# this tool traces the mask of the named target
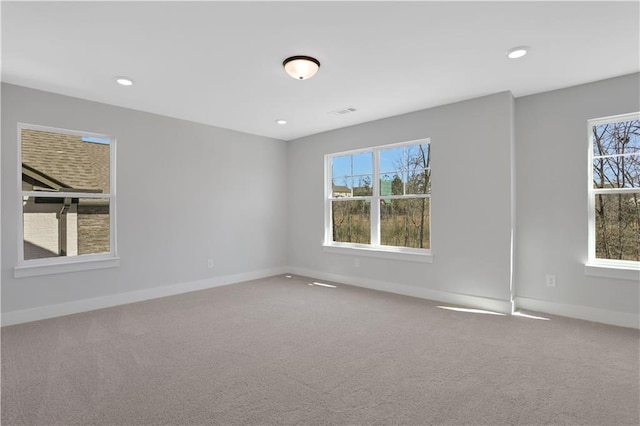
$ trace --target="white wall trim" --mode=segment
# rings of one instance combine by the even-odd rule
[[[108,257],[100,258],[90,257],[89,259],[83,258],[73,258],[69,257],[64,259],[65,261],[57,263],[52,262],[29,265],[22,265],[14,267],[14,278],[20,278],[47,275],[80,271],[84,271],[108,268],[116,267],[120,266],[120,257]],[[57,257],[52,260],[58,260],[61,259]],[[53,259],[42,259],[48,261]]]
[[[585,275],[590,276],[609,278],[632,281],[635,283],[640,284],[640,267],[630,267],[601,263],[587,263],[585,266]]]
[[[508,301],[455,293],[371,279],[328,273],[300,267],[277,267],[238,274],[217,277],[201,280],[110,295],[21,310],[1,313],[2,326],[12,325],[127,304],[227,285],[289,273],[350,285],[446,303],[511,314],[511,303]],[[613,325],[640,329],[640,314],[612,311],[584,306],[564,304],[521,297],[515,297],[515,308],[528,310]]]
[[[586,306],[572,305],[552,302],[520,297],[515,297],[515,304],[516,308],[526,309],[534,311],[578,319],[631,328],[640,328],[640,314],[623,312],[605,310]]]
[[[288,267],[290,273],[303,276],[361,287],[419,298],[451,304],[458,305],[486,310],[508,314],[512,314],[512,305],[510,301],[506,300],[493,299],[476,296],[447,292],[426,288],[365,278],[334,274],[304,268],[294,267]]]
[[[429,263],[433,263],[433,257],[429,250],[419,249],[411,249],[382,246],[368,246],[364,247],[358,246],[348,246],[337,243],[332,243],[328,244],[323,244],[323,252],[340,254],[345,255],[369,257],[387,259],[410,261]]]
[[[93,298],[73,301],[10,312],[1,312],[2,326],[17,324],[45,319],[116,306],[169,296],[248,281],[286,273],[288,268],[278,267],[237,274],[215,277],[201,280],[115,294]]]

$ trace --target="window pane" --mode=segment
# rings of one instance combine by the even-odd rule
[[[110,220],[109,213],[109,201],[102,199],[80,199],[78,210],[78,255],[88,254],[107,253],[110,251],[109,240],[110,235],[109,224]]]
[[[373,188],[372,181],[373,177],[370,175],[365,176],[354,176],[353,181],[354,184],[353,189],[353,196],[371,196],[373,193]]]
[[[430,219],[429,206],[430,200],[427,198],[414,198],[407,199],[381,200],[380,214],[381,216],[380,227],[381,245],[430,249]]]
[[[640,120],[633,120],[624,122],[608,123],[592,127],[593,137],[593,152],[594,156],[605,155],[610,155],[626,153],[640,153]]]
[[[402,146],[397,148],[387,149],[379,151],[379,169],[380,173],[390,172],[392,173],[403,169],[403,153],[404,149]]]
[[[406,193],[409,194],[426,194],[430,193],[430,169],[424,169],[422,170],[413,170],[409,171]]]
[[[406,147],[406,169],[409,170],[416,170],[414,169],[422,170],[430,167],[429,156],[429,144],[422,144],[420,145],[414,145]]]
[[[37,190],[46,191],[73,190],[81,192],[87,192],[110,193],[110,141],[106,139],[84,138],[80,136],[26,129],[22,129],[21,138],[22,172],[23,190]]]
[[[364,152],[366,153],[354,154],[353,157],[353,175],[371,175],[373,172],[373,156],[372,152]]]
[[[404,195],[404,183],[402,177],[402,172],[392,174],[385,174],[381,176],[380,181],[380,196],[393,195]]]
[[[605,259],[640,261],[640,192],[632,194],[595,194],[595,225],[596,247],[596,258]]]
[[[332,182],[332,197],[352,197],[351,187],[352,189],[352,177],[341,177],[339,178],[334,178]]]
[[[335,177],[347,176],[351,175],[351,157],[349,154],[348,156],[332,157],[332,176]]]
[[[594,188],[640,188],[640,155],[625,155],[612,157],[598,158],[594,159],[593,165],[594,169],[593,172]]]
[[[347,242],[363,244],[370,244],[370,202],[367,200],[351,200],[347,201],[332,201],[332,221],[333,241],[338,242]]]
[[[110,249],[110,226],[109,199],[66,198],[48,197],[23,197],[24,260],[63,256],[76,256],[86,254],[108,253]]]

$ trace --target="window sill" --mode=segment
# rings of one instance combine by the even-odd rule
[[[323,249],[324,252],[341,254],[368,257],[418,262],[427,263],[433,263],[433,256],[426,250],[414,250],[379,247],[353,246],[334,245],[324,244]]]
[[[47,275],[62,273],[100,269],[116,267],[120,266],[120,257],[110,257],[99,259],[86,259],[69,262],[59,263],[46,263],[23,265],[14,267],[14,277],[18,278]]]
[[[595,263],[587,263],[585,266],[585,275],[590,276],[635,281],[640,283],[640,267],[626,266]]]

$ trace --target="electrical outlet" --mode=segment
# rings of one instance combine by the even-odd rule
[[[556,287],[556,275],[546,275],[546,286],[549,287]]]
[[[208,268],[213,268],[214,266],[214,264],[213,259],[208,259],[207,264]]]
[[[354,266],[357,268],[361,267],[360,266],[360,262],[359,258],[355,258],[354,261]]]

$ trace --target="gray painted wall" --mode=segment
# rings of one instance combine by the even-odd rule
[[[584,264],[587,259],[587,197],[588,173],[587,158],[589,146],[587,127],[587,119],[640,111],[640,73],[516,99],[515,106],[517,197],[517,261],[516,290],[518,296],[557,303],[590,307],[599,309],[639,314],[640,308],[640,273],[637,281],[585,276]],[[545,274],[557,275],[557,288],[546,288]]]
[[[510,300],[511,232],[516,225],[514,296],[545,303],[588,308],[586,312],[550,306],[551,311],[587,318],[597,310],[622,313],[636,318],[640,309],[640,287],[636,281],[586,276],[583,269],[587,254],[587,119],[640,110],[640,73],[566,89],[515,99],[507,92],[314,135],[289,143],[4,84],[2,88],[2,271],[2,311],[7,312],[285,266],[350,278],[351,283],[386,282],[386,288],[410,294],[412,289],[506,301]],[[118,138],[118,248],[122,263],[119,268],[19,279],[12,278],[16,257],[17,194],[16,125],[18,121],[49,126],[111,134]],[[355,268],[353,256],[322,252],[323,228],[324,154],[417,139],[431,137],[433,164],[432,245],[434,260],[431,264],[360,257],[360,268]],[[558,283],[555,289],[545,287],[545,274],[556,274]],[[206,258],[213,258],[217,268],[207,269]]]
[[[288,150],[290,207],[289,253],[290,265],[308,270],[325,272],[363,280],[376,280],[399,285],[506,301],[510,301],[511,165],[513,96],[508,92],[498,94],[376,121],[307,137],[291,142]],[[359,268],[354,267],[354,257],[322,252],[323,222],[324,154],[418,139],[431,137],[432,175],[432,251],[434,258],[433,264],[362,257]]]
[[[2,84],[2,312],[7,312],[164,286],[279,267],[287,264],[287,154],[285,142],[29,89]],[[15,279],[12,274],[16,259],[18,213],[17,122],[114,135],[117,139],[117,188],[118,252],[122,265],[116,268]],[[214,258],[215,269],[207,269],[207,258]]]

